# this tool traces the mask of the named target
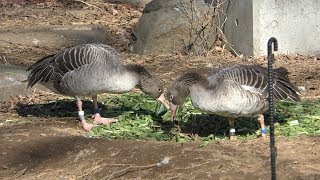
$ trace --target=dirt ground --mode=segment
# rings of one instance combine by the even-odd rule
[[[25,97],[13,97],[11,101],[0,103],[0,179],[165,179],[270,179],[269,141],[260,139],[235,141],[224,140],[212,143],[205,147],[199,147],[199,143],[181,143],[146,141],[122,140],[109,140],[86,137],[75,117],[62,117],[58,115],[53,117],[30,116],[24,117],[20,116],[16,109],[18,103],[29,105],[45,102],[49,99],[54,99],[61,96],[44,91],[37,90]],[[108,42],[122,54],[126,62],[132,62],[142,64],[159,76],[165,84],[187,69],[194,68],[206,70],[211,67],[217,67],[235,63],[251,64],[256,63],[266,65],[266,58],[257,59],[236,57],[226,51],[217,50],[205,56],[185,55],[179,53],[148,55],[142,56],[130,54],[126,48],[132,27],[137,21],[141,14],[141,10],[122,4],[98,3],[94,1],[90,4],[79,3],[75,5],[66,3],[62,4],[43,3],[36,5],[10,5],[0,6],[0,27],[14,27],[28,25],[95,24],[104,25],[109,32]],[[303,136],[298,138],[277,138],[277,175],[279,179],[320,179],[320,137],[307,137]],[[279,56],[275,62],[276,67],[282,66],[288,69],[290,73],[289,77],[295,85],[303,88],[302,99],[318,99],[320,95],[320,56]],[[55,52],[59,47],[27,47],[16,44],[2,42],[0,48],[0,63],[23,65],[29,65],[45,55]],[[33,111],[45,110],[39,107]],[[73,111],[74,105],[69,111]]]

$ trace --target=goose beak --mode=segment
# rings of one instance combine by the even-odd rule
[[[163,103],[163,104],[168,110],[170,108],[166,101],[165,96],[164,98],[164,93],[162,93],[159,98],[156,99]]]
[[[171,121],[174,121],[175,116],[176,112],[178,106],[174,104],[171,103],[171,110],[170,117]]]

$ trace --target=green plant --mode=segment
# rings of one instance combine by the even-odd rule
[[[195,141],[200,142],[200,146],[204,146],[210,142],[216,140],[224,139],[228,137],[228,133],[229,127],[226,118],[221,117],[214,115],[209,115],[201,112],[193,107],[190,99],[179,109],[176,115],[177,122],[170,122],[170,113],[167,113],[160,117],[156,115],[155,110],[157,101],[143,94],[132,94],[129,93],[121,95],[112,95],[100,100],[108,105],[106,113],[110,116],[117,116],[118,122],[108,126],[102,125],[95,128],[88,135],[98,137],[103,137],[111,139],[126,139],[149,140],[184,142]],[[277,136],[284,136],[291,137],[303,134],[310,135],[320,135],[320,102],[308,102],[304,101],[300,103],[284,102],[276,102],[275,110],[276,114],[275,118],[278,123],[275,130]],[[256,138],[259,134],[259,124],[255,118],[239,118],[236,122],[237,135],[239,139],[251,139]],[[290,125],[290,121],[298,120],[299,125]],[[266,123],[268,126],[268,113],[266,113]]]

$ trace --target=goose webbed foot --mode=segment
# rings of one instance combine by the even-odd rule
[[[268,139],[266,134],[262,133],[261,136],[262,139]]]
[[[91,124],[85,121],[86,120],[81,120],[81,124],[84,130],[89,131],[93,130],[91,129],[93,128],[97,126],[98,125]]]
[[[230,140],[237,140],[237,136],[233,135],[234,136],[230,136]]]
[[[92,117],[94,125],[95,124],[102,124],[109,125],[110,123],[117,122],[117,120],[113,118],[104,118],[100,116],[100,109],[98,108],[97,95],[96,95],[92,97],[94,106],[94,115]]]
[[[111,118],[105,118],[101,117],[99,113],[97,113],[92,116],[92,117],[94,121],[92,122],[95,124],[103,124],[107,125],[114,122],[117,122],[117,119]]]

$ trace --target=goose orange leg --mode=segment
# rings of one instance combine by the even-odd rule
[[[80,98],[78,97],[74,97],[76,98],[76,102],[78,109],[78,113],[81,123],[82,126],[84,130],[89,131],[94,127],[97,126],[86,122],[84,115],[84,111],[82,109],[82,102]]]
[[[100,115],[100,109],[98,108],[97,95],[92,97],[94,106],[94,115],[92,117],[94,120],[94,122],[92,123],[97,124],[103,124],[107,125],[113,122],[117,122],[117,120],[112,118],[102,118]]]
[[[262,113],[260,116],[259,114],[258,121],[260,122],[260,126],[261,130],[260,128],[261,133],[261,137],[264,139],[266,139],[266,133],[267,131],[265,127],[264,116]]]
[[[230,140],[237,140],[236,134],[234,133],[236,132],[235,129],[234,122],[235,124],[235,118],[228,118],[228,120],[230,128],[230,135],[229,133],[230,137]]]

